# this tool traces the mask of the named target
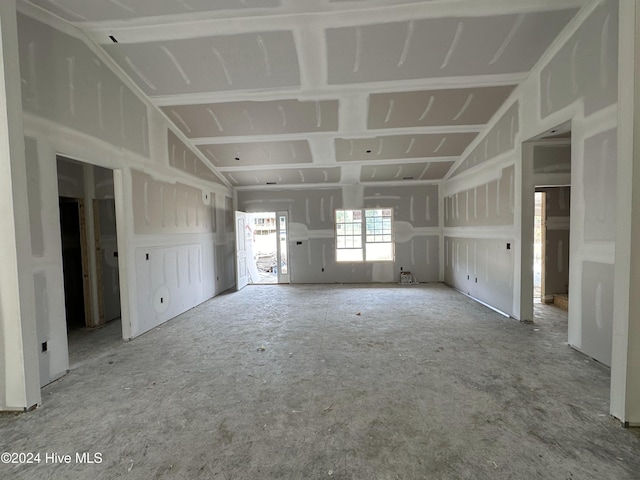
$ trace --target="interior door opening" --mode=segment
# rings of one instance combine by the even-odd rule
[[[534,228],[534,264],[533,268],[534,276],[534,303],[544,303],[544,280],[546,229],[546,207],[545,203],[546,199],[546,192],[535,192],[535,205]]]
[[[541,303],[552,304],[565,310],[569,310],[569,301],[568,296],[569,290],[570,228],[570,186],[552,186],[548,187],[537,187],[535,195],[534,238],[534,303]]]
[[[81,200],[76,198],[60,197],[59,200],[62,249],[64,291],[67,331],[86,327],[87,320],[85,295],[86,291],[85,281],[88,277],[84,275],[88,264],[86,260],[86,246],[83,241],[81,231]]]
[[[114,171],[58,157],[58,179],[59,203],[65,306],[68,332],[80,329],[100,327],[111,321],[121,319],[119,266],[114,188]]]

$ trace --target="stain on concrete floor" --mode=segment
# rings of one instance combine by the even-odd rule
[[[249,286],[240,292],[222,295],[130,342],[122,342],[117,322],[97,331],[73,334],[69,375],[43,389],[43,407],[24,415],[0,415],[0,451],[73,454],[77,452],[102,453],[101,464],[73,464],[0,465],[0,478],[31,479],[164,479],[471,479],[640,479],[640,431],[624,429],[608,415],[609,369],[566,346],[566,313],[550,306],[536,305],[536,324],[523,324],[503,317],[439,283],[419,286],[355,285]]]

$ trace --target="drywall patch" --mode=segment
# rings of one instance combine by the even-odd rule
[[[611,365],[613,320],[614,294],[613,286],[614,282],[614,265],[591,262],[585,262],[583,266],[582,291],[582,351],[588,355],[607,365]]]
[[[154,291],[152,304],[154,309],[157,314],[161,314],[165,312],[169,308],[170,300],[170,292],[167,286],[164,285],[159,287]]]
[[[584,155],[584,174],[583,178],[585,195],[585,206],[584,233],[585,241],[614,241],[616,226],[616,201],[617,167],[617,129],[612,129],[585,140]]]

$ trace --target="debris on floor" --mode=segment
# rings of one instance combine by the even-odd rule
[[[266,351],[266,347],[263,345],[262,345],[256,349],[258,350],[256,351],[262,352]]]

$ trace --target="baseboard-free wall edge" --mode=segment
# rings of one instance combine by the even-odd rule
[[[507,313],[498,309],[498,308],[492,306],[492,305],[488,304],[481,300],[455,287],[450,285],[445,283],[445,284],[462,294],[467,297],[477,302],[503,316],[507,318],[511,318],[511,316]]]

